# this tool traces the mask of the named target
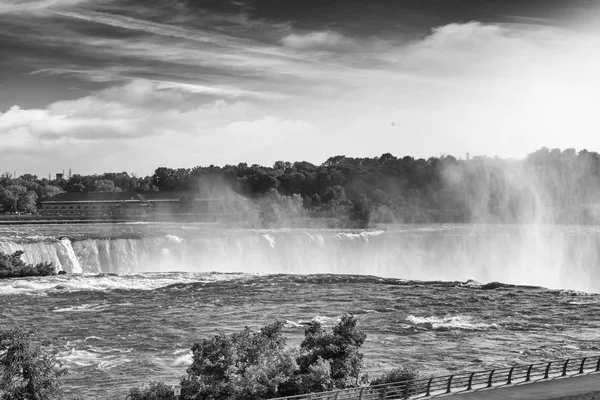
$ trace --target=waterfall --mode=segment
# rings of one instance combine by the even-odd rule
[[[70,273],[82,273],[83,270],[75,253],[71,241],[67,238],[63,238],[58,241],[63,247],[66,254],[66,259],[68,259],[70,263]]]
[[[499,281],[508,283],[571,288],[592,291],[600,289],[598,262],[600,258],[600,231],[568,231],[554,228],[541,231],[514,227],[448,229],[434,226],[430,228],[401,229],[390,231],[285,230],[222,230],[193,232],[186,236],[167,235],[130,238],[88,238],[51,240],[23,243],[0,241],[0,250],[7,252],[25,250],[24,260],[31,263],[47,261],[53,262],[56,268],[71,273],[126,273],[182,271],[187,272],[230,272],[303,274],[316,273],[357,274],[420,280],[465,280],[472,278],[482,282]]]

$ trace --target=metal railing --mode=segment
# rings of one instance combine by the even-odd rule
[[[413,397],[428,397],[434,394],[451,393],[458,390],[465,391],[502,385],[507,385],[536,380],[578,375],[587,372],[600,372],[600,356],[592,356],[582,358],[561,360],[514,366],[483,371],[471,372],[400,382],[314,393],[278,398],[272,400],[366,400],[407,399]]]

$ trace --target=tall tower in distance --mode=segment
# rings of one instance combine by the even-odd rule
[[[69,168],[69,180],[72,176],[72,170],[73,169]]]

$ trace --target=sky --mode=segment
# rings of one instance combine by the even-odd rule
[[[372,157],[387,153],[425,158],[450,154],[463,159],[466,154],[521,158],[542,147],[600,151],[600,19],[600,2],[595,0],[307,0],[0,0],[0,172],[32,173],[41,177],[68,169],[81,174],[124,171],[144,176],[163,166],[172,168],[245,163],[271,165],[277,160],[321,163],[331,156]]]

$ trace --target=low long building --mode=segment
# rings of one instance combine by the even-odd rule
[[[40,215],[47,217],[67,217],[143,219],[164,216],[184,216],[188,215],[205,216],[223,216],[235,214],[246,214],[251,212],[253,208],[251,202],[242,196],[235,194],[229,194],[220,198],[196,198],[192,192],[149,192],[145,193],[127,192],[108,192],[106,193],[61,193],[47,200],[41,202]]]

